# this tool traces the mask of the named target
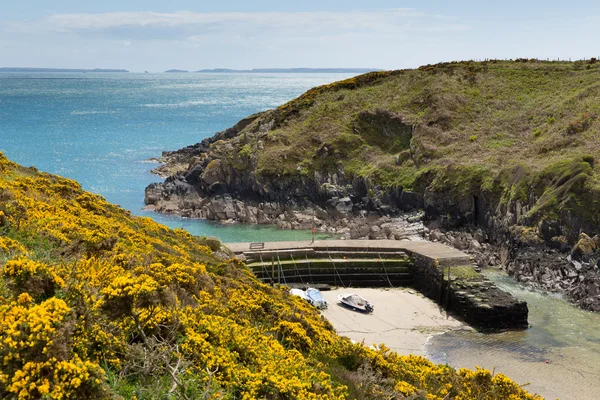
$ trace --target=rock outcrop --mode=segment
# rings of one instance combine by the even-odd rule
[[[348,177],[341,168],[332,173],[314,172],[312,176],[290,177],[264,177],[257,173],[257,158],[249,149],[248,134],[239,132],[253,123],[257,132],[252,133],[259,146],[276,122],[268,112],[247,118],[233,127],[199,143],[174,152],[165,152],[158,161],[164,163],[152,172],[167,178],[164,182],[154,183],[145,188],[145,201],[147,208],[158,212],[231,223],[271,224],[283,229],[316,229],[320,231],[340,234],[348,238],[387,239],[404,239],[422,234],[421,214],[404,214],[405,211],[416,210],[422,206],[422,198],[414,193],[396,188],[389,190],[374,185],[366,178]],[[405,136],[407,128],[403,128],[400,132]],[[370,118],[383,118],[379,115]]]
[[[542,242],[537,241],[515,240],[508,235],[505,241],[492,244],[488,242],[490,236],[480,228],[463,229],[459,231],[442,231],[438,229],[432,229],[427,236],[429,240],[453,246],[473,256],[478,267],[483,268],[500,266],[518,281],[529,287],[562,294],[573,301],[579,307],[600,312],[600,248],[597,244],[600,240],[600,235],[592,238],[585,234],[581,234],[581,238],[570,252],[564,252],[547,246]]]
[[[369,74],[313,89],[283,106],[248,117],[235,126],[197,144],[178,151],[163,153],[163,165],[154,170],[167,180],[148,186],[145,198],[147,207],[156,211],[225,222],[272,224],[284,229],[315,229],[336,233],[348,238],[385,239],[416,238],[425,235],[473,253],[483,265],[502,265],[517,279],[568,295],[582,307],[600,310],[596,262],[598,255],[596,235],[600,234],[600,191],[598,170],[593,154],[599,150],[596,139],[600,119],[589,113],[573,115],[573,109],[585,109],[597,93],[587,89],[597,82],[585,70],[600,68],[595,63],[547,64],[535,61],[524,63],[453,63],[422,67],[417,71],[397,71]],[[557,79],[583,94],[568,103],[556,105],[557,93],[551,83]],[[514,87],[538,85],[541,80],[549,83],[535,95],[538,103],[524,102],[514,96]],[[531,108],[532,104],[548,104],[554,116],[537,116],[540,107]],[[499,133],[499,120],[508,131]]]

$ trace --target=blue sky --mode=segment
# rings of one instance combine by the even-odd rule
[[[401,1],[309,0],[291,2],[265,0],[220,2],[214,1],[140,1],[24,0],[16,1],[0,0],[0,66],[96,68],[124,68],[134,71],[162,71],[168,69],[295,67],[347,67],[408,68],[434,62],[467,59],[533,57],[568,60],[600,56],[600,2],[596,1]]]

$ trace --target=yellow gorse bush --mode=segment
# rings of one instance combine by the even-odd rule
[[[0,252],[6,255],[13,253],[14,254],[22,254],[27,253],[25,249],[19,242],[7,237],[0,237]],[[6,215],[2,212],[0,212],[0,220]]]
[[[72,316],[70,309],[63,300],[51,298],[38,305],[29,306],[17,305],[4,305],[0,307],[0,318],[2,325],[0,336],[1,347],[0,352],[2,371],[0,379],[4,394],[19,399],[35,399],[45,396],[58,399],[77,397],[78,393],[94,393],[96,388],[100,387],[100,378],[104,379],[103,371],[94,363],[82,360],[76,355],[69,355],[66,342]],[[21,300],[25,293],[19,296]]]
[[[18,166],[0,155],[0,258],[3,278],[0,287],[0,398],[12,399],[126,398],[131,399],[176,398],[264,399],[346,399],[353,393],[369,393],[370,398],[487,399],[535,399],[505,376],[484,370],[457,370],[416,357],[402,357],[383,347],[375,351],[337,336],[329,323],[304,301],[288,296],[286,289],[262,285],[239,260],[229,259],[226,250],[215,248],[214,241],[194,237],[184,230],[171,230],[146,218],[135,217],[95,195],[83,191],[76,182]],[[373,374],[376,383],[367,385],[364,374]]]

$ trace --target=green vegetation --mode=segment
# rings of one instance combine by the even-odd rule
[[[514,61],[458,62],[425,66],[415,70],[378,72],[315,88],[275,110],[265,112],[241,131],[249,137],[257,134],[265,144],[255,153],[257,175],[265,178],[312,176],[314,172],[344,172],[346,176],[366,177],[371,185],[383,188],[399,187],[419,191],[431,186],[455,196],[487,194],[504,200],[526,199],[529,192],[542,197],[530,215],[555,215],[563,209],[584,211],[597,222],[599,213],[586,206],[586,202],[600,197],[600,175],[591,162],[582,161],[582,154],[600,154],[600,63],[592,61],[554,62],[521,59]],[[590,165],[575,168],[570,180],[562,181],[563,167],[583,163]]]
[[[286,287],[262,285],[240,260],[230,258],[217,239],[195,237],[183,230],[172,230],[144,217],[136,217],[96,195],[85,192],[78,183],[12,163],[0,153],[0,398],[12,400],[55,399],[223,399],[261,399],[280,400],[303,399],[351,399],[538,399],[505,376],[486,370],[457,370],[446,365],[436,365],[419,356],[401,356],[382,346],[374,349],[338,336],[329,323],[309,303],[289,294]]]
[[[472,265],[467,265],[465,266],[456,266],[450,268],[450,275],[452,279],[466,280],[475,279],[481,279],[481,274],[475,270]],[[444,272],[445,274],[445,269]]]

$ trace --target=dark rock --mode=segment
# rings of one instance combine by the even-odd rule
[[[145,197],[144,201],[146,205],[152,205],[156,204],[163,199],[163,188],[162,184],[158,183],[151,183],[145,190]]]
[[[474,251],[480,251],[482,248],[481,244],[476,240],[472,240],[469,245],[469,250]]]
[[[204,168],[200,165],[196,165],[190,169],[185,175],[185,179],[189,184],[193,185],[197,185],[201,184],[201,177],[204,170]]]

